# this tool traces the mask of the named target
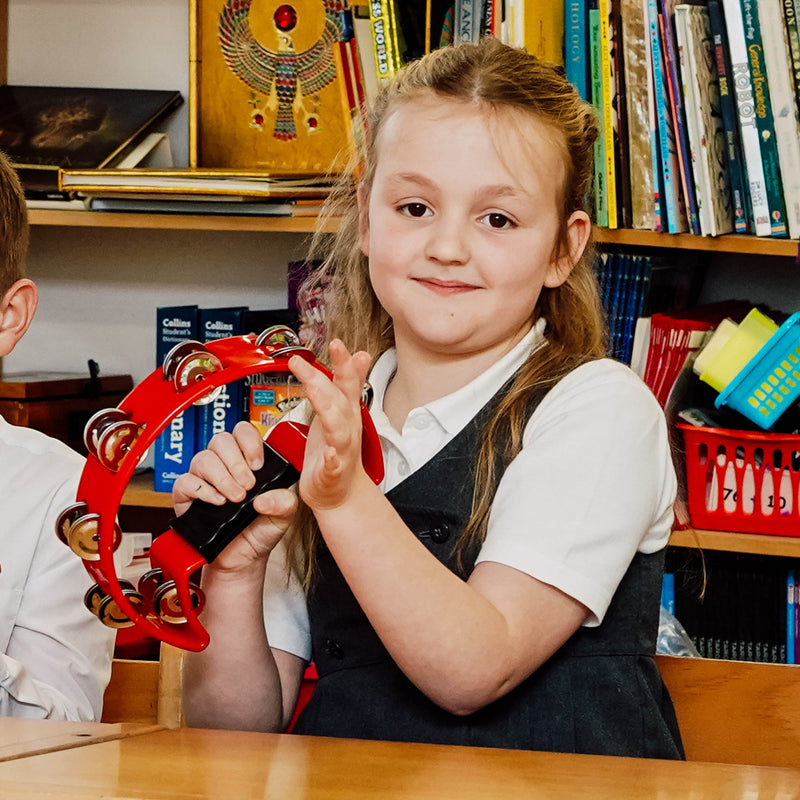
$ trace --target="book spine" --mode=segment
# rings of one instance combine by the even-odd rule
[[[605,180],[607,199],[607,226],[611,229],[617,228],[617,207],[614,135],[616,125],[614,104],[615,86],[611,56],[610,19],[610,0],[599,0],[600,46],[601,106],[603,117],[603,129]]]
[[[565,0],[565,70],[567,79],[576,87],[581,98],[588,103],[591,99],[589,79],[587,34],[588,30],[588,5],[586,0]]]
[[[563,2],[531,2],[522,2],[524,16],[523,23],[523,45],[529,52],[542,60],[558,64],[564,66],[564,43],[565,25],[564,6]]]
[[[455,5],[455,44],[468,43],[472,43],[477,42],[480,36],[480,29],[482,14],[481,3],[477,0],[456,0]]]
[[[395,51],[388,0],[371,0],[369,7],[373,50],[377,79],[384,80],[392,77],[396,71],[397,55]]]
[[[786,625],[786,663],[791,664],[796,664],[795,612],[795,569],[789,569],[787,575],[787,602]]]
[[[780,238],[787,237],[786,213],[783,193],[781,171],[771,103],[769,82],[766,69],[763,44],[756,3],[752,0],[741,0],[742,15],[747,49],[750,61],[751,79],[755,103],[755,116],[759,134],[762,159],[770,218],[771,236]]]
[[[728,37],[728,44],[742,147],[747,174],[750,202],[752,210],[754,233],[758,236],[771,236],[770,216],[758,130],[755,112],[755,103],[742,15],[739,0],[721,0]]]
[[[769,91],[784,197],[787,227],[791,238],[800,238],[800,125],[798,121],[798,112],[793,89],[788,42],[781,9],[781,0],[758,0],[757,9],[763,42],[763,53],[769,85]]]
[[[718,0],[710,0],[708,6],[709,19],[714,49],[714,59],[719,89],[720,107],[724,130],[728,177],[730,183],[734,217],[734,232],[741,234],[751,233],[751,216],[748,187],[741,147],[736,102],[732,92],[733,84],[725,28]]]
[[[663,182],[661,174],[658,135],[658,125],[656,117],[655,83],[653,69],[652,45],[650,32],[649,15],[649,0],[641,0],[645,29],[644,42],[645,48],[648,91],[648,119],[650,134],[651,168],[652,172],[654,209],[655,229],[658,233],[664,230],[665,215],[663,202]]]
[[[658,0],[660,7],[659,19],[664,51],[668,94],[678,161],[680,183],[684,198],[691,232],[697,234],[701,233],[698,215],[696,195],[691,170],[691,161],[685,120],[686,116],[683,106],[683,93],[678,72],[679,59],[676,49],[671,0]]]
[[[244,402],[242,397],[243,381],[239,380],[221,386],[211,402],[197,406],[194,447],[196,452],[205,449],[213,436],[224,431],[230,431],[242,417],[242,410]],[[242,320],[245,308],[201,308],[199,312],[199,333],[201,341],[208,342],[242,334]]]
[[[676,150],[667,95],[662,47],[656,4],[656,0],[648,0],[647,4],[651,46],[651,51],[658,132],[659,164],[663,186],[663,214],[666,218],[666,229],[671,233],[676,233],[686,229],[686,219],[681,220],[679,209],[679,199]],[[661,228],[665,227],[663,218]]]
[[[600,131],[594,145],[594,178],[593,183],[595,214],[595,223],[601,227],[607,227],[609,221],[605,162],[605,148],[603,131],[604,121],[602,110],[602,86],[600,62],[600,21],[598,8],[594,7],[589,10],[589,28],[590,50],[592,84],[592,102]]]
[[[189,470],[191,460],[195,452],[194,445],[196,406],[190,406],[173,418],[167,428],[159,435],[154,444],[154,490],[166,492],[170,491],[177,477]],[[158,307],[156,314],[156,366],[162,366],[165,358],[175,345],[188,340],[198,340],[198,306],[178,306],[176,307]]]
[[[800,0],[782,0],[783,16],[791,57],[790,65],[793,77],[796,104],[800,111]]]
[[[616,171],[617,219],[619,227],[630,228],[632,223],[632,210],[630,168],[630,160],[627,149],[628,135],[627,83],[624,69],[621,9],[622,0],[612,0],[611,7],[610,25],[612,48],[611,58],[615,83],[615,100],[614,105],[617,123],[614,133],[615,161]]]

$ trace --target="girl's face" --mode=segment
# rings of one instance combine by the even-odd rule
[[[398,350],[411,347],[427,357],[440,356],[502,355],[514,346],[531,327],[533,311],[542,288],[561,285],[588,239],[590,224],[587,214],[575,211],[568,223],[569,256],[557,260],[554,255],[559,226],[558,205],[564,172],[563,156],[549,129],[517,111],[490,118],[475,106],[431,95],[420,102],[402,105],[386,119],[377,143],[377,166],[360,237],[361,249],[369,259],[370,278],[377,297],[393,321]]]

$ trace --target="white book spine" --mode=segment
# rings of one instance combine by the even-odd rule
[[[739,0],[722,0],[729,45],[735,94],[738,112],[742,146],[747,173],[754,223],[755,233],[759,236],[771,236],[770,218],[758,130],[755,117],[755,107],[747,49]]]
[[[773,118],[790,238],[800,238],[800,126],[794,94],[793,80],[790,70],[790,50],[780,0],[758,0],[758,13],[761,30]]]

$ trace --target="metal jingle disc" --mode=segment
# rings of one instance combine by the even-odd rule
[[[374,390],[369,382],[365,382],[362,389],[361,400],[362,404],[368,409],[370,408],[373,400],[374,394]]]
[[[176,584],[171,580],[162,584],[156,591],[153,599],[155,611],[162,621],[173,624],[186,622],[186,616],[179,599]],[[200,588],[193,583],[189,583],[189,590],[193,608],[198,613],[202,610],[205,600],[204,594]]]
[[[293,355],[298,355],[302,357],[306,360],[312,362],[317,358],[310,348],[299,344],[280,347],[271,352],[270,355],[273,359],[282,358],[287,358]]]
[[[101,432],[97,440],[96,455],[101,464],[109,470],[115,472],[119,469],[121,462],[140,433],[139,425],[128,419],[112,423]]]
[[[83,599],[84,604],[89,611],[97,616],[101,601],[108,596],[104,590],[97,584],[93,584],[86,592]]]
[[[98,605],[97,615],[101,622],[108,627],[116,629],[128,628],[135,624],[121,609],[116,600],[110,596],[106,596]],[[144,606],[144,600],[141,595],[131,588],[123,588],[123,594],[137,611],[141,612]]]
[[[267,328],[256,338],[256,347],[264,347],[293,346],[300,345],[300,339],[296,332],[289,327],[284,325],[275,325]]]
[[[156,567],[149,570],[140,576],[137,586],[139,592],[145,599],[152,602],[156,591],[165,581],[165,577],[161,568]]]
[[[81,558],[88,561],[99,561],[99,537],[100,515],[96,513],[88,513],[77,518],[72,524],[69,530],[67,544]],[[122,538],[122,531],[115,522],[114,531],[114,539],[112,543],[112,552],[118,548]]]
[[[69,547],[69,532],[74,522],[89,510],[85,502],[76,502],[63,510],[57,519],[55,527],[55,531],[58,538]]]
[[[162,367],[164,378],[171,381],[175,376],[177,365],[187,356],[193,353],[207,351],[207,349],[203,343],[195,340],[186,340],[173,346],[164,359]]]
[[[114,407],[101,410],[95,413],[87,422],[84,428],[83,440],[87,451],[93,455],[97,456],[98,443],[100,435],[112,424],[129,419],[127,413],[118,408]]]
[[[195,385],[207,375],[220,371],[223,367],[219,359],[213,354],[207,351],[195,351],[184,357],[177,365],[173,378],[175,387],[178,392],[183,392]],[[196,402],[208,402],[207,395]]]

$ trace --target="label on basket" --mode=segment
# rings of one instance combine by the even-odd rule
[[[764,468],[761,490],[760,505],[756,508],[756,494],[754,472],[752,465],[746,465],[741,480],[741,487],[737,486],[736,473],[733,462],[726,462],[724,455],[719,457],[717,463],[718,469],[714,469],[707,485],[706,504],[707,511],[716,511],[718,507],[718,473],[724,469],[722,496],[722,509],[729,514],[738,511],[747,514],[759,513],[765,515],[772,515],[774,506],[778,506],[780,514],[787,515],[791,514],[793,509],[791,479],[789,470],[785,468],[779,471],[773,470],[769,465]]]

